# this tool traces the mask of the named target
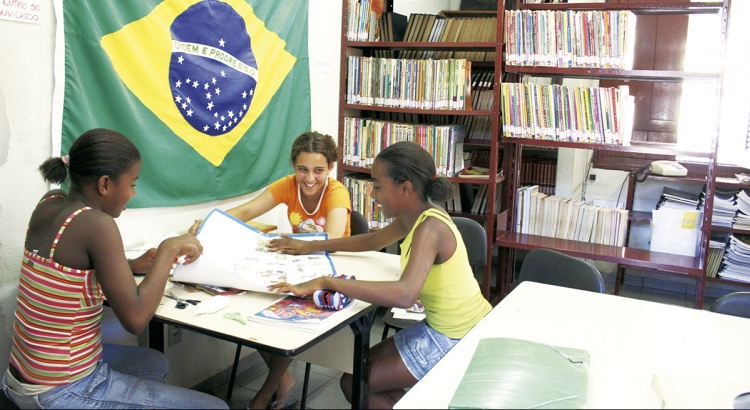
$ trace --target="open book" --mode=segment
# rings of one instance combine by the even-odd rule
[[[225,287],[261,292],[269,292],[267,287],[278,282],[301,283],[322,276],[331,276],[336,273],[334,266],[327,252],[312,253],[307,255],[289,255],[269,251],[266,245],[268,240],[279,235],[264,233],[248,225],[236,218],[218,209],[214,209],[204,221],[196,236],[203,246],[203,255],[192,263],[187,265],[180,263],[174,269],[172,280],[176,281]],[[327,240],[327,233],[314,234],[290,234],[293,238],[305,240]]]

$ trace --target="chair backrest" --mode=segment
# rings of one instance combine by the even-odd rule
[[[527,254],[521,266],[518,283],[525,281],[532,281],[547,284],[590,291],[604,293],[605,288],[603,279],[600,273],[595,267],[584,261],[559,252],[543,248],[537,248]]]
[[[733,292],[718,298],[710,310],[713,312],[746,318],[750,318],[750,292]]]
[[[452,217],[451,219],[457,227],[462,237],[467,250],[468,258],[471,266],[475,269],[486,266],[487,256],[487,234],[482,224],[475,220],[463,217]]]
[[[365,217],[360,213],[358,211],[352,210],[350,216],[350,226],[351,236],[369,233],[369,224]]]

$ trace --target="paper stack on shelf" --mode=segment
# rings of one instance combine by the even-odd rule
[[[722,264],[718,272],[719,277],[745,282],[750,282],[750,235],[738,234],[730,234],[730,242],[728,247],[725,252]]]
[[[735,216],[733,226],[735,229],[739,229],[750,230],[750,198],[744,190],[740,190],[737,195],[737,199],[736,203],[738,210]]]
[[[684,210],[702,210],[704,201],[705,193],[696,194],[672,188],[665,186],[661,196],[657,204],[656,209],[666,208]]]
[[[714,202],[712,212],[712,222],[713,226],[731,227],[738,212],[737,199],[738,190],[733,188],[726,189],[728,188],[716,187],[714,194]]]

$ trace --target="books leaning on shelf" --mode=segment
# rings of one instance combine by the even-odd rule
[[[628,145],[631,139],[635,99],[630,95],[629,86],[624,85],[616,87],[582,87],[552,84],[520,83],[503,82],[501,86],[502,128],[504,137],[624,145]]]
[[[633,66],[637,16],[629,10],[569,10],[563,11],[541,10],[505,10],[505,18],[506,64],[513,66],[530,66],[606,68],[630,70]]]
[[[471,110],[471,61],[464,59],[430,59],[424,60],[383,58],[359,56],[347,56],[347,66],[346,103],[352,104],[398,108],[407,108],[441,110]]]
[[[300,283],[321,276],[331,276],[335,274],[335,268],[327,252],[318,252],[306,255],[288,255],[269,251],[266,246],[267,241],[277,235],[263,233],[221,210],[215,208],[205,219],[196,236],[203,246],[203,253],[201,257],[189,264],[178,263],[172,274],[172,281],[209,285],[261,292],[269,292],[267,287],[278,282]],[[302,240],[327,240],[327,234],[322,233],[314,234],[291,234],[289,235]]]
[[[516,194],[516,221],[515,232],[578,241],[607,245],[624,246],[627,233],[629,214],[629,210],[618,208],[609,208],[587,203],[581,200],[574,200],[541,192],[538,185],[533,185],[519,188]]]
[[[436,171],[437,175],[453,177],[464,168],[463,151],[466,129],[465,125],[458,124],[446,125],[424,124],[416,124],[369,119],[370,118],[344,117],[344,130],[343,159],[346,165],[365,167],[371,166],[375,158],[383,148],[399,141],[411,141],[416,143],[432,154],[437,167]]]
[[[718,277],[744,282],[750,282],[750,235],[732,233],[729,238],[729,243],[726,248],[723,257],[721,265],[717,273]]]

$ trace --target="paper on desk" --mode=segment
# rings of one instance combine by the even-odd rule
[[[401,308],[395,308],[395,307],[391,309],[394,319],[410,320],[419,321],[426,317],[425,313],[420,313],[410,312],[405,309]]]
[[[267,251],[266,242],[270,239],[279,235],[266,234],[215,208],[204,221],[196,236],[203,246],[203,255],[192,263],[187,265],[181,263],[175,268],[172,279],[176,281],[203,284],[262,292],[268,292],[267,287],[278,282],[300,283],[321,276],[330,276],[336,273],[331,259],[325,251],[306,255],[289,255]],[[320,234],[290,234],[297,239],[308,240],[327,240],[327,233]]]
[[[139,257],[148,250],[152,248],[158,248],[162,241],[169,238],[179,236],[179,233],[172,232],[165,235],[147,238],[140,246],[129,249],[125,251],[126,258],[130,259],[134,259]]]

